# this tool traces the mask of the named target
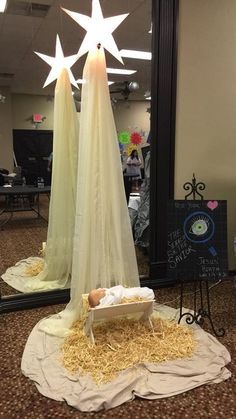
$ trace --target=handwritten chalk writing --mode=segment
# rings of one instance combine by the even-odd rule
[[[191,247],[191,245],[184,249],[180,251],[180,252],[176,254],[176,253],[174,254],[170,251],[168,255],[168,259],[169,265],[171,269],[176,268],[177,265],[184,260],[187,259],[188,255],[193,252],[196,252],[196,250]]]
[[[177,239],[181,234],[182,233],[180,229],[178,229],[168,234],[168,239],[171,241]]]
[[[221,277],[223,273],[222,272],[219,266],[210,266],[202,265],[201,267],[201,271],[199,273],[200,278],[205,278],[207,277],[212,278],[217,277]]]
[[[175,202],[174,204],[175,208],[185,208],[185,202]]]
[[[188,201],[183,201],[185,202],[175,202],[174,204],[175,208],[181,208],[194,209],[199,208],[197,209],[201,208],[201,203]]]
[[[201,204],[196,202],[187,202],[188,208],[189,209],[194,209],[198,208],[197,209],[201,208]]]
[[[227,217],[227,208],[226,201],[192,200],[173,200],[168,202],[168,215],[166,256],[168,269],[168,275],[176,280],[204,280],[211,279],[215,280],[223,278],[227,271],[227,239],[226,235]]]
[[[176,266],[184,260],[187,259],[188,255],[193,252],[196,252],[196,250],[192,248],[190,243],[188,242],[187,242],[186,238],[181,229],[176,229],[176,230],[169,233],[168,236],[168,240],[167,242],[168,246],[167,255],[170,268],[176,268]]]
[[[218,265],[219,263],[218,259],[210,259],[203,257],[200,256],[199,259],[200,265]]]
[[[179,248],[183,248],[188,246],[188,242],[186,240],[185,234],[184,236],[183,234],[175,240],[173,241],[169,241],[168,239],[167,245],[168,243],[168,247],[170,247],[172,249],[176,248],[175,247]]]
[[[209,266],[202,266],[202,269],[201,269],[203,273],[206,273],[219,272],[220,270],[219,266],[215,267]]]

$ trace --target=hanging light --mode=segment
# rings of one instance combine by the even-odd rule
[[[6,97],[1,94],[0,95],[0,103],[5,103]]]
[[[139,84],[135,81],[131,82],[130,82],[128,86],[128,87],[131,93],[132,92],[133,92],[139,89]]]
[[[0,13],[3,13],[5,10],[7,2],[7,0],[0,0]]]

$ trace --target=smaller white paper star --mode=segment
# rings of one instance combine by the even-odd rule
[[[78,90],[78,86],[74,77],[70,69],[73,64],[79,59],[78,54],[72,55],[73,56],[64,57],[63,51],[62,49],[60,40],[59,35],[57,35],[56,40],[56,53],[55,57],[48,56],[35,51],[36,54],[51,66],[51,69],[49,74],[45,82],[43,87],[45,87],[58,78],[63,68],[67,69],[69,76],[70,81],[72,85],[74,85]]]
[[[112,35],[112,33],[129,14],[124,14],[108,18],[103,18],[103,16],[99,0],[92,0],[92,15],[91,17],[62,8],[65,12],[75,20],[78,24],[84,28],[87,32],[82,43],[78,52],[79,57],[94,48],[99,44],[104,48],[108,50],[113,56],[123,64],[122,58]]]

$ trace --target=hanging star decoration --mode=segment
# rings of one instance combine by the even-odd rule
[[[67,69],[69,76],[70,81],[72,85],[74,85],[78,90],[78,86],[74,77],[70,69],[73,64],[78,60],[78,54],[72,55],[73,56],[64,57],[64,56],[59,36],[57,34],[56,41],[56,52],[55,57],[48,56],[44,54],[35,51],[36,54],[51,66],[51,69],[49,74],[45,82],[43,87],[45,87],[58,78],[63,68]]]
[[[122,58],[112,35],[113,32],[129,14],[124,14],[108,18],[104,18],[102,12],[99,0],[92,0],[92,15],[91,17],[75,12],[62,8],[67,14],[71,17],[81,26],[87,31],[82,43],[78,52],[78,56],[80,57],[92,49],[96,48],[100,44],[104,48],[110,52],[115,58],[123,64]]]

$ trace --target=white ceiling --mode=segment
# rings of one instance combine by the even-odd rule
[[[33,3],[47,4],[51,6],[45,18],[43,18],[5,13],[0,13],[0,73],[9,73],[15,75],[11,77],[0,77],[0,86],[10,86],[13,93],[39,94],[52,95],[54,90],[55,82],[43,89],[43,85],[51,68],[32,51],[37,51],[51,56],[55,56],[55,48],[56,34],[59,34],[65,56],[77,53],[86,32],[59,7],[62,7],[91,16],[91,0],[34,0]],[[151,51],[151,36],[148,32],[151,24],[151,0],[100,0],[104,16],[107,17],[125,13],[130,14],[114,32],[113,35],[119,49],[136,49],[146,51]],[[139,82],[140,87],[138,93],[130,95],[130,99],[143,99],[145,91],[150,90],[151,61],[147,61],[124,58],[124,68],[134,69],[138,72],[130,76],[109,75],[109,80],[120,82],[127,80]],[[85,60],[85,55],[71,68],[76,79],[82,78],[82,71]],[[120,63],[106,51],[107,67],[123,67]],[[11,2],[19,3],[19,0],[7,0]],[[30,0],[23,0],[28,3],[32,3]],[[116,89],[115,85],[109,90]]]

